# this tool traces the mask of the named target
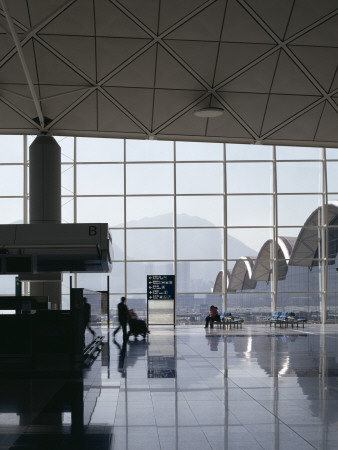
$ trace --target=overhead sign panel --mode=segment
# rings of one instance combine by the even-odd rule
[[[147,275],[147,300],[175,300],[175,275]]]

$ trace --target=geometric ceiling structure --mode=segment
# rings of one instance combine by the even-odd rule
[[[100,0],[0,0],[0,134],[40,134],[151,139],[338,147],[338,4],[336,0]],[[217,117],[196,117],[194,111],[210,107],[220,108],[224,113]]]

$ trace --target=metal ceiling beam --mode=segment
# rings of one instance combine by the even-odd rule
[[[6,4],[6,0],[0,0],[2,5],[3,10],[11,33],[12,38],[15,44],[19,57],[21,65],[22,66],[27,83],[32,96],[35,107],[39,120],[41,128],[44,128],[44,119],[43,114],[41,108],[40,102],[36,93],[34,85],[24,56],[20,41],[17,34],[10,14]]]

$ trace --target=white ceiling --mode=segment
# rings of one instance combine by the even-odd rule
[[[279,144],[338,146],[338,0],[66,0],[0,0],[0,133],[33,134],[49,131],[55,135],[93,136]],[[224,108],[224,115],[210,119],[196,117],[193,111],[208,106]]]

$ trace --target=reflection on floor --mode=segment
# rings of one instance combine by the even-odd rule
[[[160,450],[188,449],[201,450],[226,450],[338,449],[338,327],[334,325],[309,325],[303,330],[270,328],[263,325],[245,325],[242,330],[204,330],[203,326],[161,327],[153,327],[147,341],[131,339],[126,345],[122,345],[122,333],[118,333],[114,342],[111,335],[106,335],[106,343],[96,362],[82,373],[65,374],[61,372],[22,371],[14,370],[0,373],[0,449],[39,449]]]

